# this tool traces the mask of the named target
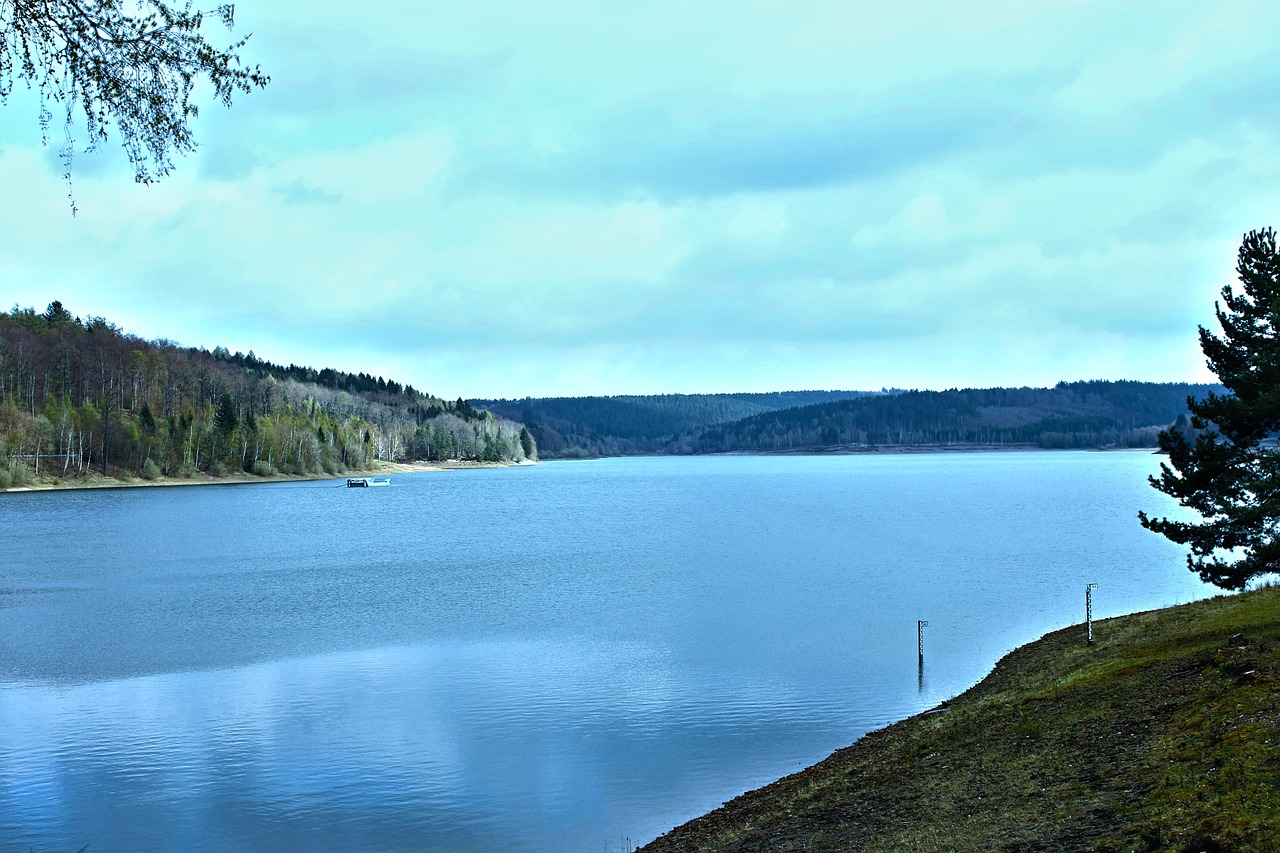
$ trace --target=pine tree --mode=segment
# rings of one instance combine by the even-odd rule
[[[1209,365],[1229,392],[1188,401],[1195,441],[1184,430],[1172,429],[1160,433],[1160,447],[1170,455],[1159,476],[1150,478],[1152,485],[1199,514],[1201,522],[1184,522],[1138,514],[1143,526],[1189,548],[1188,567],[1206,581],[1226,589],[1243,589],[1252,579],[1280,571],[1280,454],[1273,438],[1280,428],[1280,261],[1273,229],[1268,228],[1246,234],[1239,250],[1237,269],[1242,292],[1237,294],[1229,284],[1222,289],[1222,303],[1214,306],[1222,337],[1200,327],[1200,343]]]
[[[214,421],[216,429],[225,437],[229,435],[238,425],[238,416],[235,404],[229,392],[224,392],[221,397],[215,413]]]

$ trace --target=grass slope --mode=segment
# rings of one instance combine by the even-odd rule
[[[1057,631],[1006,656],[983,682],[941,707],[870,734],[813,767],[738,798],[640,848],[645,851],[985,850],[990,851],[1280,851],[1280,588],[1270,588],[1095,623],[1095,645],[1085,646],[1082,626]]]

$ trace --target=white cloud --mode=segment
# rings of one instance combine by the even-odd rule
[[[1194,378],[1202,375],[1194,334],[1230,273],[1240,233],[1269,224],[1280,182],[1279,123],[1268,107],[1280,67],[1265,27],[1240,25],[1267,11],[1259,3],[979,3],[673,3],[609,8],[583,1],[533,5],[394,4],[356,19],[339,3],[243,5],[238,20],[255,34],[245,53],[274,76],[270,88],[203,111],[195,128],[203,147],[157,187],[135,187],[119,156],[88,159],[74,186],[80,214],[72,220],[55,154],[8,125],[0,139],[0,294],[37,308],[58,297],[76,312],[105,315],[140,334],[385,374],[453,397],[677,390],[1025,384],[1068,378]],[[5,109],[10,121],[26,121],[20,93]]]

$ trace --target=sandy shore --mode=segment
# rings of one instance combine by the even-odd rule
[[[22,492],[52,490],[172,486],[229,485],[287,481],[340,480],[350,477],[387,476],[396,474],[480,468],[510,467],[514,464],[537,464],[529,462],[515,463],[446,462],[378,463],[375,467],[361,470],[350,470],[340,474],[315,474],[297,475],[277,474],[265,477],[243,472],[228,473],[224,478],[201,474],[188,477],[171,477],[163,476],[150,480],[134,477],[105,476],[100,473],[91,473],[77,477],[43,477],[26,485],[0,489],[0,492]]]

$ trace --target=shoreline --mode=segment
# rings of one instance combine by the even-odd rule
[[[1121,452],[1142,451],[1159,454],[1159,447],[1122,447],[1113,445],[1092,447],[1056,447],[1048,448],[1032,443],[994,445],[971,443],[928,445],[885,444],[877,445],[836,445],[824,447],[766,451],[728,451],[712,454],[691,454],[696,455],[719,455],[723,456],[744,455],[778,456],[799,455],[811,456],[885,454],[915,454],[1035,452]]]
[[[1004,655],[980,682],[936,706],[866,734],[813,765],[737,796],[640,846],[636,853],[845,850],[875,851],[940,850],[1081,851],[1085,850],[1272,851],[1273,830],[1280,818],[1280,781],[1271,770],[1280,759],[1280,715],[1280,587],[1266,587],[1095,621],[1095,642],[1083,643],[1083,624],[1052,631]]]
[[[290,482],[341,480],[351,477],[387,476],[397,474],[489,468],[500,468],[539,464],[535,462],[503,463],[450,460],[439,462],[378,463],[376,467],[349,470],[341,473],[281,474],[261,476],[246,472],[230,472],[221,478],[202,473],[186,477],[162,476],[152,480],[131,476],[124,478],[96,473],[64,478],[59,475],[44,477],[24,485],[0,489],[0,494],[28,492],[155,487],[222,486]]]
[[[733,450],[708,453],[633,453],[610,456],[588,455],[554,455],[543,457],[540,461],[556,462],[569,461],[588,461],[619,458],[689,458],[743,456],[819,456],[888,455],[961,454],[977,453],[1076,452],[1104,453],[1127,452],[1140,452],[1157,456],[1163,453],[1158,447],[1125,447],[1115,446],[1046,448],[1036,444],[1024,443],[1020,444],[988,445],[980,444],[916,445],[887,444],[881,445],[838,445],[826,447],[800,448],[780,450]]]

